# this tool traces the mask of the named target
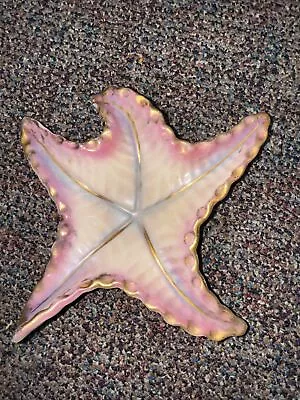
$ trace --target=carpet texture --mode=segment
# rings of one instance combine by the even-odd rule
[[[30,1],[2,0],[1,5],[2,44],[1,55],[2,116],[1,121],[1,342],[0,399],[75,399],[297,399],[296,331],[297,237],[297,186],[296,170],[299,159],[299,120],[296,113],[296,64],[299,59],[297,16],[300,12],[298,1],[134,1]],[[54,132],[81,142],[98,135],[103,126],[92,105],[89,97],[112,85],[131,87],[147,97],[163,112],[179,137],[191,141],[206,139],[228,129],[249,113],[267,111],[272,119],[269,139],[247,173],[215,211],[202,230],[201,258],[203,272],[212,289],[224,303],[249,322],[249,332],[243,338],[232,338],[220,343],[190,336],[178,328],[167,325],[159,316],[119,290],[99,290],[86,295],[16,346],[10,342],[24,304],[44,271],[55,236],[58,219],[55,207],[25,159],[20,143],[20,121],[25,116],[33,117]]]

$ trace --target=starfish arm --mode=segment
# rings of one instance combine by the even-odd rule
[[[174,156],[177,152],[177,146],[178,140],[171,129],[165,123],[162,114],[156,109],[151,104],[146,98],[127,88],[120,89],[108,89],[103,95],[99,97],[102,105],[102,110],[106,115],[114,110],[118,110],[120,116],[123,114],[123,120],[127,120],[127,125],[130,124],[133,128],[138,143],[140,164],[140,181],[142,184],[138,186],[140,207],[143,208],[165,196],[174,189],[174,183],[177,179],[178,175],[178,170],[184,165],[174,167],[177,161]],[[99,105],[98,96],[95,97],[96,103]],[[192,146],[186,142],[182,142],[187,146]]]
[[[37,121],[27,118],[24,119],[22,126],[23,132],[28,133],[46,149],[48,155],[64,173],[90,193],[100,198],[103,198],[115,205],[130,210],[134,208],[136,178],[138,166],[137,152],[134,135],[130,126],[125,125],[119,116],[120,112],[116,109],[113,109],[108,112],[103,112],[102,114],[106,121],[106,126],[102,134],[97,138],[81,144],[69,141],[58,135],[54,134]],[[124,194],[120,199],[120,193]]]
[[[245,118],[228,133],[220,135],[210,141],[192,145],[190,152],[184,155],[183,161],[176,163],[176,159],[179,153],[174,154],[173,183],[165,194],[160,196],[154,203],[151,201],[146,209],[150,209],[160,205],[175,197],[184,204],[184,199],[193,198],[201,198],[206,208],[206,204],[209,209],[217,202],[225,197],[232,183],[241,177],[247,166],[255,157],[267,137],[268,128],[270,121],[268,115],[264,113],[260,113]],[[159,181],[154,185],[158,187],[157,191],[159,192],[163,182]],[[152,193],[150,189],[148,193]]]
[[[53,247],[50,261],[45,271],[43,279],[39,282],[32,294],[24,310],[20,326],[14,338],[15,341],[19,341],[32,330],[46,319],[58,312],[61,307],[72,301],[82,293],[80,286],[84,285],[84,281],[94,276],[91,271],[86,271],[82,266],[98,249],[113,237],[118,234],[129,224],[130,215],[121,209],[117,208],[110,202],[96,195],[76,181],[68,171],[68,164],[63,169],[51,151],[53,143],[60,139],[52,134],[45,135],[45,131],[30,120],[26,120],[23,125],[22,140],[25,152],[29,158],[31,165],[49,192],[56,204],[62,220],[59,225],[57,239]],[[76,292],[77,288],[80,292]]]
[[[199,263],[196,249],[198,244],[199,227],[201,222],[198,218],[197,213],[194,215],[181,208],[182,204],[170,201],[167,207],[160,205],[157,209],[149,211],[143,218],[143,224],[147,237],[147,241],[155,259],[165,278],[169,283],[177,297],[183,299],[181,307],[172,308],[172,317],[174,322],[182,327],[191,334],[197,336],[205,336],[213,340],[222,340],[230,336],[241,336],[246,332],[247,324],[240,318],[236,316],[218,300],[216,296],[209,290],[204,278],[199,271]],[[198,200],[201,209],[205,204]],[[170,307],[176,300],[172,299]],[[191,200],[189,206],[194,205]],[[157,299],[153,298],[154,304]]]

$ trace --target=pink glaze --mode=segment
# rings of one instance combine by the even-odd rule
[[[80,145],[64,140],[33,120],[25,119],[22,126],[22,144],[33,168],[55,202],[61,218],[58,230],[58,237],[52,249],[52,255],[43,277],[33,292],[24,310],[23,318],[12,341],[19,341],[82,294],[97,288],[121,288],[131,296],[141,299],[147,307],[161,314],[168,323],[179,326],[191,334],[197,336],[206,336],[214,340],[222,340],[229,336],[243,335],[247,328],[246,323],[223,305],[208,288],[204,279],[200,274],[196,250],[200,225],[209,215],[215,203],[224,198],[233,182],[240,178],[249,162],[254,158],[267,136],[269,117],[263,113],[246,118],[226,135],[222,135],[209,142],[193,144],[178,140],[164,121],[162,115],[143,97],[129,89],[110,89],[103,94],[94,97],[95,107],[106,120],[106,129],[101,137]]]

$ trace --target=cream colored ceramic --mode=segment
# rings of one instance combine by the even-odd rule
[[[214,294],[209,291],[203,277],[199,274],[196,250],[200,225],[209,215],[214,204],[226,195],[232,183],[242,175],[247,165],[256,155],[267,136],[269,117],[263,113],[247,117],[227,134],[218,136],[210,142],[191,144],[177,139],[172,131],[165,123],[161,113],[151,106],[148,100],[129,89],[110,89],[103,94],[95,97],[95,105],[106,121],[106,128],[100,137],[81,145],[67,141],[51,132],[34,120],[25,119],[22,128],[22,143],[32,166],[54,200],[61,216],[57,239],[53,247],[51,258],[41,281],[36,287],[25,308],[22,321],[13,339],[16,343],[82,294],[97,288],[121,288],[129,295],[140,299],[150,309],[159,312],[169,324],[178,325],[191,334],[221,340],[229,336],[244,335],[247,326],[245,322],[220,303]]]

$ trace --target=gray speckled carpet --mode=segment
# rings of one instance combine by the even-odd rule
[[[297,384],[296,333],[296,246],[297,242],[296,191],[297,141],[299,137],[299,122],[296,118],[296,59],[299,54],[296,19],[300,11],[296,1],[147,1],[130,3],[126,1],[30,1],[2,0],[1,7],[2,42],[1,47],[2,116],[1,121],[1,347],[0,399],[251,399],[296,399]],[[47,263],[58,220],[55,207],[24,157],[19,138],[20,121],[25,115],[34,117],[53,131],[73,140],[84,141],[99,134],[102,127],[90,100],[91,95],[101,91],[111,85],[131,87],[152,100],[164,113],[179,137],[193,141],[205,139],[227,129],[252,112],[267,111],[272,119],[269,139],[247,173],[204,226],[201,253],[204,274],[213,289],[223,302],[248,321],[250,329],[243,338],[232,338],[220,343],[190,336],[178,328],[167,325],[159,316],[118,290],[99,290],[86,295],[16,346],[10,342],[23,306],[35,284],[40,278]]]

